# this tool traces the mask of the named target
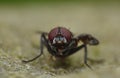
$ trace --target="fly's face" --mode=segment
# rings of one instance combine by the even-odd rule
[[[58,48],[65,48],[66,44],[67,46],[67,41],[65,37],[63,36],[57,36],[55,37],[54,38],[52,44],[54,46]]]
[[[57,48],[58,49],[62,49],[66,47],[71,40],[72,36],[72,33],[67,29],[62,27],[58,27],[53,29],[49,32],[48,37],[49,42],[50,40],[51,45]]]
[[[53,44],[66,44],[67,42],[66,38],[62,36],[58,36],[53,39]]]

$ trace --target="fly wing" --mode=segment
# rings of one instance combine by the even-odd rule
[[[37,34],[42,34],[43,32],[46,36],[47,35],[49,34],[47,32],[39,31],[39,30],[34,32]]]
[[[77,37],[78,42],[80,39],[83,43],[91,45],[98,45],[99,44],[99,40],[96,39],[96,38],[89,34],[81,34],[78,36]]]

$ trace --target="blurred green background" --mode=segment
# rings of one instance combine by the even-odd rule
[[[0,0],[1,3],[32,3],[30,2],[35,3],[63,3],[68,2],[69,3],[70,2],[75,3],[80,2],[84,2],[97,3],[102,2],[100,3],[108,2],[106,3],[113,2],[119,2],[119,0]]]
[[[119,72],[120,74],[120,46],[119,42],[120,38],[120,4],[118,0],[0,0],[0,77],[3,78],[24,78],[28,77],[31,78],[35,77],[36,78],[74,78],[72,77],[79,78],[115,78],[113,77],[118,78],[120,77]],[[75,36],[82,33],[86,33],[90,34],[94,36],[100,41],[100,45],[96,46],[89,46],[88,44],[88,57],[89,57],[95,60],[99,60],[101,59],[105,61],[103,62],[98,62],[100,63],[92,62],[88,62],[92,67],[94,69],[93,71],[89,70],[86,66],[83,66],[83,57],[84,55],[83,50],[78,51],[77,53],[69,57],[67,61],[68,65],[64,69],[63,66],[65,65],[61,65],[57,67],[59,68],[54,67],[55,63],[51,64],[51,61],[49,61],[49,55],[46,49],[45,48],[44,54],[45,52],[44,56],[42,56],[37,60],[31,63],[25,64],[20,61],[24,59],[29,59],[39,54],[39,48],[40,44],[39,43],[40,35],[35,33],[37,31],[43,31],[48,32],[53,28],[57,26],[62,26],[67,28],[75,34]]]

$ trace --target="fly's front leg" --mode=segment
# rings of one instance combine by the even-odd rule
[[[43,53],[43,50],[45,42],[45,34],[43,32],[40,39],[40,54],[37,56],[29,60],[22,60],[22,62],[26,63],[31,62],[35,60],[40,57]]]
[[[99,43],[99,42],[96,38],[89,34],[82,34],[78,36],[75,38],[79,41],[81,41],[85,44],[94,45],[98,45]]]
[[[84,50],[84,63],[88,68],[92,69],[90,65],[87,63],[88,57],[87,45],[85,44],[84,44],[80,47],[82,48],[83,46]]]
[[[87,61],[88,59],[87,55],[88,55],[87,49],[87,45],[85,44],[83,44],[75,48],[73,48],[67,51],[70,51],[66,54],[68,55],[63,55],[66,57],[71,55],[84,48],[84,64],[91,69],[93,69],[88,65]]]
[[[91,66],[90,67],[88,63],[87,62],[88,58],[87,55],[88,57],[87,45],[84,45],[84,53],[85,51],[84,56],[84,64],[91,69],[92,69]]]

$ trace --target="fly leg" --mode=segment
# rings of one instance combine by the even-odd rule
[[[22,62],[27,63],[31,62],[35,60],[40,57],[43,53],[44,46],[46,42],[45,43],[46,38],[45,40],[45,34],[43,33],[41,34],[40,43],[40,54],[33,58],[29,60],[22,60]]]

